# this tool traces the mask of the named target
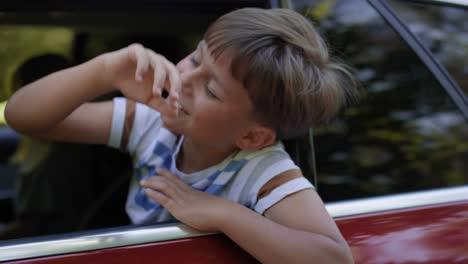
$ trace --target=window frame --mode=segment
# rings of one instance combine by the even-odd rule
[[[416,55],[432,74],[439,83],[445,90],[449,97],[458,108],[468,122],[468,98],[459,86],[457,82],[453,79],[448,71],[444,67],[409,29],[404,22],[400,19],[396,13],[385,0],[366,0],[397,33]],[[451,3],[454,1],[448,1],[436,0],[438,4],[447,3]],[[435,1],[422,1],[426,4],[430,4]],[[420,1],[413,1],[409,0],[408,2],[422,2]],[[466,3],[464,7],[468,6]]]

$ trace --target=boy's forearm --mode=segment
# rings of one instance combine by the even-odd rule
[[[87,62],[77,66],[54,73],[25,86],[18,91],[9,101],[5,113],[8,124],[20,132],[31,133],[41,132],[56,125],[82,104],[96,97],[112,90],[112,85],[104,73],[104,60],[102,55]]]
[[[351,263],[353,262],[345,243],[340,243],[328,237],[318,234],[286,227],[271,220],[238,204],[232,203],[225,211],[226,214],[220,224],[220,230],[245,250],[251,254],[263,263]]]

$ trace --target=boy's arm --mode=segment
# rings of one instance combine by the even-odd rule
[[[104,66],[102,57],[98,57],[83,64],[54,73],[27,85],[16,92],[9,101],[5,113],[8,124],[19,132],[30,135],[53,139],[91,143],[105,143],[110,126],[112,109],[111,103],[96,103],[82,104],[111,90],[109,85],[103,77],[102,70]]]
[[[145,189],[146,194],[169,210],[177,219],[197,229],[205,231],[221,231],[248,252],[263,263],[353,263],[352,256],[346,242],[340,233],[336,225],[327,212],[317,193],[312,189],[307,189],[291,194],[268,209],[263,216],[237,203],[199,191],[193,189],[175,175],[162,169],[157,174],[164,177],[151,177],[144,180],[140,183]],[[277,176],[280,176],[291,172],[286,172]]]
[[[335,224],[331,219],[317,193],[312,189],[307,189],[295,193],[285,198],[267,210],[264,217],[237,204],[230,206],[229,218],[222,222],[221,231],[263,263],[353,263],[352,256],[346,242],[339,232]]]
[[[100,95],[110,92],[117,87],[125,96],[138,102],[145,103],[164,114],[174,114],[176,110],[173,101],[177,99],[177,94],[180,84],[178,73],[175,67],[163,57],[137,44],[134,44],[126,48],[99,56],[83,64],[51,74],[20,89],[9,101],[5,113],[8,124],[16,130],[26,134],[51,139],[89,143],[107,144],[111,125],[112,113],[112,103],[85,103]],[[161,96],[161,88],[166,82],[166,88],[171,88],[168,103]],[[152,73],[149,69],[153,69]]]

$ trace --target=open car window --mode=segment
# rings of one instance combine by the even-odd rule
[[[7,126],[3,114],[6,102],[13,92],[24,84],[60,68],[76,65],[105,52],[119,49],[136,42],[157,51],[175,64],[195,48],[209,24],[217,17],[233,9],[249,6],[268,7],[270,1],[197,1],[117,1],[110,9],[107,1],[47,1],[37,5],[23,5],[19,2],[9,1],[0,7],[0,195],[0,234],[0,241],[12,239],[124,226],[128,229],[130,222],[124,210],[129,181],[133,171],[129,155],[108,147],[78,144],[54,143],[26,137],[15,132]],[[120,94],[109,94],[95,100],[108,100]],[[16,230],[12,223],[22,225]]]
[[[127,154],[105,146],[76,144],[45,141],[21,135],[10,129],[4,121],[1,126],[2,136],[2,156],[1,165],[5,204],[1,220],[5,225],[2,239],[69,232],[130,224],[125,212],[125,203],[129,180],[133,172],[130,158]],[[4,103],[15,90],[39,77],[61,68],[78,64],[102,53],[122,48],[132,43],[137,42],[158,51],[172,61],[176,62],[191,50],[200,36],[194,31],[192,35],[186,32],[181,35],[138,31],[129,29],[111,30],[105,26],[91,28],[75,26],[2,25],[0,29],[1,47],[0,55],[3,59],[1,71],[2,95]],[[108,100],[120,94],[109,94],[95,100]],[[114,19],[107,15],[106,19]]]

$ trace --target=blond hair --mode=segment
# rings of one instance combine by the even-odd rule
[[[226,51],[232,52],[231,72],[233,77],[241,81],[247,90],[254,106],[254,116],[257,120],[274,129],[279,139],[287,139],[306,132],[310,128],[328,120],[336,114],[347,99],[356,95],[355,82],[346,65],[335,62],[330,58],[328,50],[323,40],[308,20],[296,12],[285,9],[273,9],[267,10],[255,8],[244,8],[229,13],[217,19],[207,30],[204,37],[211,55],[216,59]]]

